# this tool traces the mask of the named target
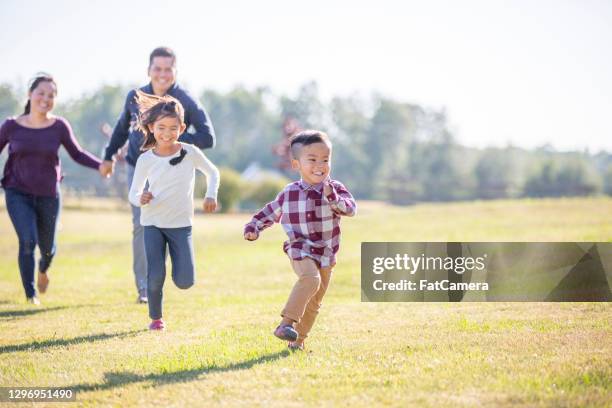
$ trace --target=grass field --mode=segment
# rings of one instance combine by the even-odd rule
[[[360,241],[612,241],[612,198],[520,201],[505,201],[426,205],[403,208],[363,202],[357,218],[344,220],[342,250],[323,309],[304,353],[288,353],[285,344],[270,335],[295,278],[281,249],[284,234],[279,226],[265,232],[255,244],[242,240],[241,230],[249,215],[197,215],[194,231],[198,273],[195,287],[182,292],[166,280],[165,315],[168,326],[166,333],[149,333],[146,306],[137,305],[131,269],[130,216],[127,212],[104,210],[83,211],[67,210],[62,213],[58,255],[50,272],[51,284],[40,308],[25,304],[16,263],[17,241],[5,210],[0,209],[0,386],[72,387],[78,391],[77,403],[66,406],[276,406],[280,407],[307,406],[606,406],[612,406],[612,306],[608,303],[381,303],[360,303]]]

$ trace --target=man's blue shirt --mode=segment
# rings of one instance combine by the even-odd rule
[[[216,138],[213,126],[208,115],[203,107],[189,94],[176,83],[168,90],[167,94],[179,100],[184,107],[186,131],[179,137],[179,141],[192,144],[202,149],[214,147]],[[118,120],[104,154],[104,160],[112,160],[112,156],[129,140],[126,161],[134,167],[141,152],[140,148],[144,139],[144,135],[136,126],[139,111],[135,98],[137,90],[131,90],[127,96],[124,108]],[[151,83],[139,89],[147,94],[154,94]],[[191,127],[195,129],[193,133],[188,133]]]

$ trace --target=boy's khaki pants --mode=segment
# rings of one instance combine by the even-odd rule
[[[294,327],[298,333],[298,341],[304,340],[308,335],[313,325],[322,303],[322,299],[328,287],[330,280],[333,266],[322,268],[318,268],[315,262],[311,258],[306,258],[302,260],[291,260],[292,266],[299,279],[294,286],[287,302],[281,314],[281,316],[294,320],[298,324]]]

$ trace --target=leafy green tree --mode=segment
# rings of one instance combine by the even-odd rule
[[[413,105],[413,109],[416,127],[414,140],[410,147],[412,159],[407,168],[406,172],[409,176],[406,184],[417,200],[434,201],[446,201],[472,198],[474,186],[472,167],[473,158],[470,150],[457,145],[448,127],[446,112],[428,109]]]
[[[334,126],[329,135],[333,143],[332,166],[332,176],[343,182],[357,198],[372,198],[372,192],[369,187],[373,184],[373,177],[369,155],[365,147],[365,143],[367,139],[370,122],[367,112],[367,102],[354,96],[343,98],[333,98],[330,104],[330,109]]]
[[[514,153],[515,150],[511,148],[501,150],[491,148],[483,151],[478,161],[474,171],[477,182],[477,189],[476,193],[479,198],[488,199],[492,199],[507,198],[516,196],[520,189],[520,176],[518,166],[518,159]]]
[[[604,186],[604,192],[608,195],[612,196],[612,164],[610,164],[607,169],[605,173],[604,180],[605,185]]]
[[[405,174],[405,170],[409,165],[410,155],[410,147],[415,131],[415,122],[410,106],[406,104],[401,104],[385,98],[377,100],[377,107],[371,120],[364,145],[364,149],[367,154],[367,167],[371,176],[364,182],[365,187],[372,192],[373,196],[385,199],[389,198],[389,185],[399,176]]]
[[[103,86],[93,92],[59,105],[55,110],[57,114],[65,117],[70,122],[76,137],[81,146],[102,159],[104,148],[110,139],[103,133],[102,128],[105,124],[113,127],[124,106],[125,97],[130,88],[115,86]],[[116,173],[111,180],[102,179],[98,174],[75,163],[68,155],[64,149],[60,149],[60,157],[62,161],[62,168],[66,178],[65,183],[66,187],[74,190],[83,191],[100,196],[115,195],[126,198],[126,177],[124,169],[117,168]]]
[[[262,207],[269,202],[275,199],[279,192],[283,190],[290,181],[285,178],[275,178],[269,177],[250,185],[247,189],[247,193],[243,199],[251,201],[257,205],[257,207]]]
[[[220,167],[221,181],[218,196],[218,201],[220,205],[220,212],[226,213],[234,210],[242,198],[242,196],[244,189],[244,185],[239,173],[232,169],[227,167]]]
[[[26,97],[20,97],[18,93],[14,87],[6,83],[2,83],[0,86],[0,123],[10,116],[18,115],[22,113],[23,109],[20,105],[20,100]]]
[[[211,118],[217,135],[217,144],[215,148],[207,151],[206,154],[214,161],[241,171],[253,162],[272,163],[276,160],[272,153],[272,147],[277,141],[281,134],[280,117],[268,107],[266,100],[271,98],[270,90],[264,88],[260,88],[250,91],[243,87],[237,87],[225,94],[209,90],[202,94],[201,99]]]
[[[546,159],[541,163],[540,168],[533,173],[527,180],[524,187],[524,195],[531,197],[550,197],[573,196],[584,196],[593,194],[601,190],[601,181],[596,173],[587,163],[583,157],[574,156],[569,158],[553,157]]]
[[[612,195],[612,155],[603,151],[593,156],[587,153],[561,153],[547,145],[532,151],[514,148],[480,150],[459,145],[450,131],[446,112],[375,95],[365,98],[354,96],[333,98],[327,103],[321,100],[316,82],[303,84],[295,96],[277,95],[264,87],[253,89],[238,86],[227,92],[208,90],[200,96],[209,113],[217,132],[217,146],[205,152],[217,165],[226,168],[222,182],[224,210],[232,209],[242,198],[240,175],[236,174],[255,162],[264,168],[278,165],[278,157],[271,152],[284,135],[283,122],[288,118],[295,119],[301,128],[315,128],[328,132],[333,143],[332,176],[344,182],[359,199],[384,199],[401,205],[421,201],[438,201],[514,197],[521,194],[532,197],[588,195],[603,191]],[[71,122],[77,138],[83,147],[100,157],[108,139],[101,130],[103,124],[113,125],[123,106],[128,87],[102,86],[96,90],[57,106],[56,113],[65,117]],[[75,163],[60,149],[66,188],[86,194],[125,196],[125,179],[122,185],[115,182],[124,176],[120,166],[113,180],[105,180]],[[6,117],[21,113],[23,95],[8,83],[0,86],[0,114]],[[252,191],[252,200],[267,202],[276,186],[266,184]],[[0,166],[6,159],[6,153],[0,156]],[[198,177],[198,185],[203,188],[202,177]]]
[[[303,129],[314,129],[327,131],[329,127],[329,116],[327,112],[327,108],[320,99],[318,92],[318,86],[316,82],[312,81],[302,85],[298,93],[297,97],[294,98],[284,95],[280,97],[279,102],[282,117],[291,117],[297,120]]]

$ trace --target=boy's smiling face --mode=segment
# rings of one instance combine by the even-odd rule
[[[303,180],[304,181],[309,184],[317,184],[322,182],[329,176],[331,164],[331,157],[332,153],[331,149],[327,144],[320,142],[298,147],[298,157],[291,161],[293,170],[298,170]]]

